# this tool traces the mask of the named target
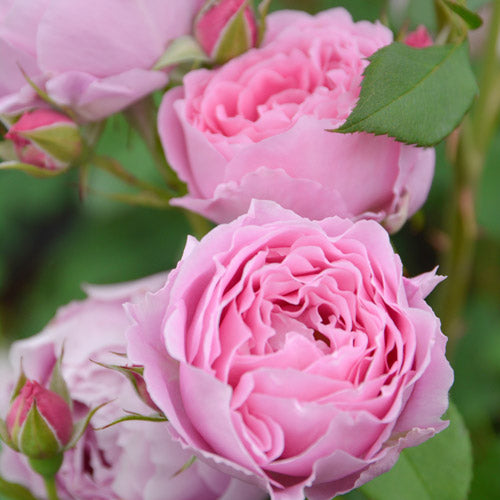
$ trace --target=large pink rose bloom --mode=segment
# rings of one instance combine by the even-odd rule
[[[171,39],[191,31],[192,21],[203,0],[166,1],[162,0],[0,0],[0,46],[1,76],[0,83],[0,114],[16,114],[38,104],[39,100],[21,72],[20,67],[60,105],[70,106],[83,121],[97,120],[122,109],[145,95],[166,84],[167,76],[165,72],[151,70]]]
[[[246,478],[267,489],[275,500],[327,500],[362,484],[392,467],[402,449],[419,444],[447,426],[440,418],[448,406],[448,392],[454,375],[445,357],[445,338],[440,329],[440,322],[423,299],[441,279],[432,272],[411,279],[403,278],[401,260],[392,250],[387,232],[374,221],[353,222],[335,217],[316,222],[301,217],[270,202],[253,202],[249,212],[227,225],[218,226],[200,241],[190,239],[177,269],[170,274],[165,287],[128,308],[136,322],[129,332],[129,357],[145,366],[145,380],[152,398],[165,413],[180,438],[202,458],[239,478]]]
[[[98,431],[88,430],[75,448],[65,453],[63,465],[56,478],[60,500],[164,500],[167,491],[169,500],[235,500],[260,500],[265,496],[256,487],[232,478],[198,461],[184,471],[176,475],[193,455],[171,438],[168,431],[168,424],[131,421]],[[10,354],[12,367],[19,369],[21,359],[27,376],[45,383],[64,344],[62,372],[69,388],[77,418],[82,417],[89,409],[107,401],[112,401],[93,417],[92,426],[97,427],[107,424],[124,415],[124,410],[135,411],[148,415],[153,411],[140,401],[129,382],[120,374],[95,364],[89,360],[122,365],[126,363],[125,359],[112,353],[126,351],[125,334],[129,321],[122,305],[123,301],[138,300],[148,290],[156,290],[166,281],[164,275],[132,283],[105,287],[88,287],[89,298],[82,302],[73,303],[61,309],[44,331],[34,337],[15,343]],[[30,470],[24,457],[4,446],[0,459],[0,475],[8,480],[26,485],[40,498],[47,498],[41,478]],[[5,413],[6,398],[1,397]],[[3,396],[8,393],[4,386]]]
[[[159,131],[168,160],[188,187],[188,195],[172,202],[204,215],[217,222],[227,222],[246,211],[252,198],[273,200],[303,216],[315,219],[336,215],[351,218],[363,217],[384,221],[389,230],[395,230],[423,204],[430,187],[434,166],[434,150],[403,145],[387,137],[364,134],[344,135],[325,131],[341,125],[354,107],[359,96],[363,70],[368,64],[367,57],[393,40],[390,30],[380,24],[365,22],[354,23],[346,10],[339,8],[325,11],[313,17],[303,12],[283,11],[268,16],[268,31],[262,47],[248,52],[215,70],[197,70],[186,75],[183,87],[172,89],[164,97],[158,119]]]

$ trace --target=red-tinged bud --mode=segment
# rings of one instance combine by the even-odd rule
[[[30,458],[49,458],[61,453],[72,438],[73,428],[73,420],[70,408],[63,398],[56,393],[41,386],[38,382],[28,380],[21,390],[18,396],[14,399],[6,419],[6,428],[13,447]]]
[[[407,34],[404,40],[404,43],[409,46],[416,48],[424,48],[433,45],[433,41],[425,26],[421,25],[417,27],[417,29]]]
[[[221,63],[225,62],[256,46],[258,37],[258,29],[254,13],[248,5],[248,0],[208,0],[198,15],[195,24],[195,37],[203,49],[214,62]]]
[[[83,143],[77,125],[65,115],[49,109],[39,109],[31,112],[24,113],[19,120],[12,125],[5,137],[13,142],[18,158],[21,162],[48,170],[63,170],[81,154]]]

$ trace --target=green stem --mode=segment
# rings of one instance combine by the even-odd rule
[[[177,194],[184,194],[185,189],[183,184],[179,179],[166,160],[157,130],[156,121],[156,108],[152,97],[148,96],[126,110],[124,114],[130,125],[137,131],[144,141],[151,155],[155,165],[169,189]]]
[[[461,127],[457,150],[454,160],[454,179],[452,205],[451,236],[450,250],[444,260],[443,269],[448,278],[441,289],[440,314],[443,330],[449,337],[449,352],[451,356],[462,331],[462,314],[468,292],[473,265],[478,232],[475,209],[478,190],[486,156],[500,108],[500,63],[497,58],[496,49],[500,28],[500,0],[495,0],[492,14],[490,31],[483,62],[483,68],[480,81],[480,94],[472,111],[465,119]]]
[[[47,500],[59,500],[56,483],[55,476],[48,477],[44,476],[43,477],[47,494]]]
[[[97,167],[111,174],[129,185],[151,193],[160,198],[166,200],[170,199],[173,195],[172,193],[140,179],[135,176],[127,170],[116,160],[109,157],[96,155],[92,159],[92,163]]]

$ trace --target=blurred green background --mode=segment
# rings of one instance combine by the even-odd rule
[[[0,337],[3,349],[14,340],[40,331],[61,305],[84,296],[80,288],[81,282],[108,283],[130,280],[173,267],[180,256],[190,225],[179,210],[164,211],[130,206],[109,200],[99,193],[122,190],[122,185],[104,173],[93,170],[90,174],[93,190],[83,202],[79,199],[77,172],[46,180],[38,180],[16,172],[1,172],[0,177]],[[500,498],[500,177],[500,130],[497,130],[484,171],[476,208],[480,232],[471,285],[463,315],[464,320],[462,336],[451,360],[455,370],[455,383],[451,393],[469,428],[474,448],[474,476],[469,500],[487,500]],[[410,276],[432,269],[441,260],[440,252],[450,243],[447,234],[449,201],[451,196],[452,172],[443,144],[437,148],[436,174],[429,199],[422,211],[414,217],[394,239],[395,247],[401,255]],[[160,182],[151,160],[139,138],[131,132],[123,118],[115,117],[108,121],[98,149],[118,160],[138,175],[153,182]],[[377,19],[387,4],[384,0],[353,0],[337,1],[315,0],[274,0],[274,8],[298,8],[314,12],[328,7],[345,5],[356,19]],[[413,26],[424,22],[432,31],[436,24],[431,0],[412,0],[403,14],[389,18],[395,27],[401,25],[407,15]],[[477,7],[485,1],[468,1],[469,7]]]

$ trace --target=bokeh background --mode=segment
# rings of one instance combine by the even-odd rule
[[[17,172],[0,172],[0,347],[4,350],[16,339],[37,333],[52,317],[59,306],[84,296],[80,287],[81,283],[109,283],[134,279],[173,267],[180,256],[190,226],[181,211],[133,207],[110,199],[102,193],[124,192],[122,185],[101,171],[90,171],[90,192],[81,201],[78,190],[78,172],[73,172],[53,179],[39,180]],[[460,339],[450,357],[455,370],[455,382],[451,395],[464,417],[471,436],[474,453],[474,474],[469,500],[492,500],[500,497],[500,129],[497,127],[481,180],[476,205],[479,234],[470,287],[464,309]],[[393,238],[395,247],[402,257],[408,275],[414,275],[431,269],[440,263],[450,243],[449,225],[453,171],[447,159],[447,145],[437,146],[436,174],[428,201],[422,210]],[[273,8],[297,8],[313,12],[340,5],[347,7],[355,19],[377,19],[388,5],[399,6],[388,19],[392,27],[398,29],[408,18],[410,29],[423,22],[432,33],[437,28],[432,0],[419,0],[388,2],[381,0],[273,0]],[[121,116],[109,119],[99,145],[100,151],[114,157],[139,176],[153,182],[161,182],[146,149]],[[488,1],[468,1],[468,7],[487,6]],[[439,301],[438,291],[429,297],[432,304]]]

